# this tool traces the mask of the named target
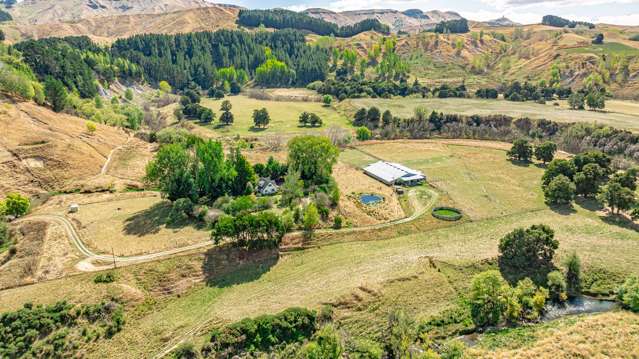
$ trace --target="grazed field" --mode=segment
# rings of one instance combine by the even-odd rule
[[[251,266],[209,285],[200,284],[181,295],[130,307],[132,318],[121,333],[108,343],[97,344],[93,356],[118,358],[148,356],[173,337],[209,321],[216,323],[235,320],[248,316],[275,312],[291,306],[319,307],[322,303],[335,302],[358,295],[362,298],[361,287],[369,291],[382,291],[381,303],[390,303],[393,298],[403,298],[406,288],[391,281],[400,278],[422,278],[428,283],[441,283],[441,277],[425,268],[431,259],[453,264],[467,264],[496,257],[499,238],[512,229],[544,222],[553,228],[560,243],[558,263],[570,252],[575,251],[580,255],[585,269],[602,268],[625,274],[639,272],[635,262],[639,252],[639,236],[633,227],[609,224],[597,213],[576,205],[574,211],[556,212],[541,206],[536,187],[542,170],[534,166],[518,167],[507,161],[502,150],[489,147],[471,147],[434,142],[415,145],[418,150],[406,151],[402,143],[372,144],[363,148],[386,156],[388,160],[401,161],[425,169],[428,176],[437,176],[437,181],[454,200],[455,205],[470,213],[473,220],[445,227],[429,226],[430,221],[419,221],[424,225],[404,227],[394,234],[392,230],[359,234],[348,241],[285,254],[275,264]],[[123,285],[138,289],[147,287],[129,273],[139,270],[134,266],[121,269],[122,279],[97,291],[88,276],[73,277],[29,286],[18,291],[6,291],[0,294],[0,307],[13,308],[30,298],[37,298],[37,302],[49,302],[64,298],[83,300],[121,292]],[[415,315],[428,315],[450,303],[451,296],[443,292],[439,295],[426,293],[418,298],[424,303],[407,303]],[[189,267],[197,273],[202,254],[144,265],[145,272],[161,275],[154,267],[170,262],[174,268]],[[508,183],[514,190],[506,191],[501,183]],[[363,317],[349,325],[358,328]],[[466,169],[457,162],[463,159],[470,168]],[[354,161],[361,156],[347,152]],[[358,237],[369,239],[361,242]]]
[[[226,97],[231,101],[233,107],[231,111],[234,115],[234,123],[229,126],[220,126],[217,120],[207,127],[220,136],[246,135],[257,136],[278,134],[277,135],[317,133],[335,125],[345,127],[349,125],[346,118],[330,107],[324,107],[321,103],[315,102],[291,101],[274,101],[253,99],[243,95]],[[323,120],[323,126],[314,128],[306,127],[299,127],[298,118],[303,111],[317,113]],[[268,127],[264,129],[253,129],[252,111],[262,108],[266,108],[270,115],[271,121]],[[212,108],[218,119],[221,113],[220,108],[222,100],[215,100],[204,98],[201,105]]]
[[[465,99],[450,98],[446,99],[431,98],[425,99],[415,98],[374,99],[349,99],[339,105],[340,110],[347,114],[352,115],[358,108],[376,106],[382,111],[389,110],[396,116],[403,117],[413,116],[414,109],[418,106],[423,106],[430,110],[434,110],[446,113],[455,113],[467,115],[485,115],[498,114],[507,115],[518,118],[525,117],[536,119],[542,118],[559,122],[576,122],[597,123],[634,131],[639,131],[639,115],[627,112],[628,106],[634,106],[634,102],[615,101],[609,104],[607,109],[601,112],[593,111],[576,111],[570,110],[565,106],[553,106],[550,102],[544,105],[531,102],[515,102],[503,100]]]
[[[449,195],[457,207],[473,219],[486,218],[544,208],[543,197],[540,187],[540,180],[543,170],[534,165],[524,166],[516,166],[506,160],[505,144],[490,142],[494,148],[466,146],[463,142],[421,141],[389,141],[360,145],[357,150],[347,150],[340,159],[358,167],[376,160],[372,157],[366,157],[367,153],[377,158],[399,162],[407,166],[423,171],[427,177],[427,181],[439,190]]]
[[[56,214],[65,214],[70,203],[78,203],[81,210],[77,213],[67,215],[75,224],[84,242],[97,253],[113,253],[117,256],[124,256],[155,252],[180,247],[199,242],[206,241],[209,237],[208,231],[198,229],[187,223],[182,223],[174,225],[167,223],[170,210],[170,204],[160,198],[159,193],[149,192],[136,193],[73,195],[56,196],[43,207],[38,209],[38,213],[43,214],[51,213]]]

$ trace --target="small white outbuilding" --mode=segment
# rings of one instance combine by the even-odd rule
[[[73,203],[69,205],[68,212],[71,213],[77,213],[79,210],[79,204],[75,203]]]

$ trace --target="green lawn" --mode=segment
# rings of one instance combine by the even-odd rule
[[[215,100],[207,98],[202,99],[202,105],[213,109],[217,117],[216,121],[206,127],[219,136],[246,135],[281,135],[311,133],[321,132],[332,126],[338,126],[345,127],[349,125],[346,118],[331,107],[326,107],[318,102],[290,101],[274,101],[253,99],[243,95],[225,97],[231,102],[233,107],[231,111],[234,115],[234,123],[229,126],[220,126],[218,120],[221,114],[220,107],[223,100]],[[323,126],[314,128],[306,127],[300,127],[298,122],[299,116],[303,111],[315,113],[323,119]],[[252,115],[254,110],[266,108],[270,115],[271,121],[268,127],[264,129],[254,129]]]
[[[572,48],[564,50],[568,53],[575,53],[582,54],[589,53],[608,56],[610,55],[633,56],[639,55],[639,49],[621,43],[613,42],[604,42],[604,44],[598,45],[593,44],[586,47],[582,47]]]
[[[473,219],[486,218],[545,208],[539,182],[544,170],[534,165],[522,166],[514,165],[507,161],[505,150],[486,147],[476,147],[461,145],[446,144],[439,141],[390,141],[360,146],[360,151],[349,149],[342,153],[340,160],[360,167],[365,164],[376,160],[370,156],[367,161],[361,151],[363,151],[385,160],[398,162],[409,167],[417,169],[425,173],[428,182],[440,191],[448,195],[454,202],[454,206]]]
[[[499,114],[511,116],[516,118],[525,117],[536,119],[546,119],[561,122],[576,122],[597,123],[635,131],[639,131],[639,117],[635,114],[630,114],[625,111],[615,112],[615,106],[605,112],[585,111],[574,111],[561,106],[554,106],[550,103],[545,104],[539,104],[532,102],[515,102],[503,100],[490,100],[470,98],[466,99],[450,98],[446,99],[430,98],[426,99],[414,98],[373,99],[372,98],[344,100],[339,106],[340,110],[350,116],[358,109],[363,107],[368,108],[376,105],[381,111],[390,110],[394,116],[407,117],[412,116],[417,106],[423,106],[428,109],[446,113],[454,113],[468,115],[488,115]],[[616,106],[621,101],[615,101]]]

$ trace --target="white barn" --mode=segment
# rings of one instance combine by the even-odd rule
[[[420,184],[426,179],[423,173],[420,171],[412,169],[397,163],[381,161],[368,165],[363,169],[366,174],[388,185],[403,185],[412,186]]]

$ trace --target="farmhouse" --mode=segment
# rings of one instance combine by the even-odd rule
[[[272,180],[268,178],[260,178],[257,184],[257,190],[259,194],[265,196],[272,195],[278,192],[279,188],[277,184]]]
[[[364,172],[368,175],[388,185],[400,185],[413,186],[421,183],[426,179],[422,172],[409,168],[397,163],[380,161],[369,165],[364,168]]]

